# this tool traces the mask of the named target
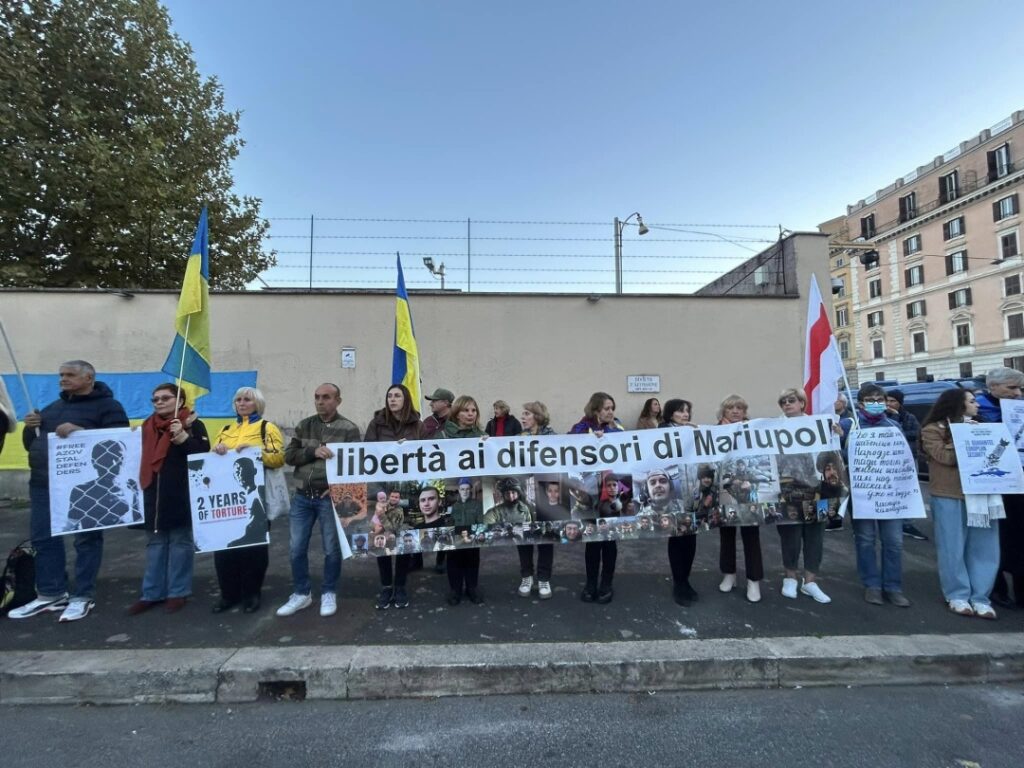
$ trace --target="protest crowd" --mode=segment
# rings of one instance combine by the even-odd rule
[[[840,397],[832,422],[841,450],[779,455],[769,463],[738,459],[724,467],[709,462],[692,468],[692,483],[683,483],[670,469],[650,469],[633,478],[600,469],[587,480],[557,475],[501,476],[485,488],[480,478],[463,477],[332,487],[327,466],[338,444],[554,435],[548,410],[540,400],[525,403],[517,417],[507,402],[496,400],[489,421],[474,398],[439,387],[426,397],[431,411],[424,418],[404,384],[387,387],[381,407],[361,426],[341,414],[342,394],[336,384],[322,383],[313,390],[314,413],[296,424],[290,437],[263,416],[268,405],[259,389],[244,386],[234,394],[235,421],[213,435],[196,415],[180,385],[165,382],[152,391],[152,412],[141,426],[141,461],[136,482],[142,509],[117,508],[117,516],[147,531],[146,562],[138,599],[126,609],[134,616],[159,606],[168,613],[180,612],[192,595],[193,559],[197,549],[189,482],[195,456],[229,456],[238,489],[231,502],[247,514],[236,538],[214,553],[220,595],[211,610],[257,612],[268,563],[268,529],[287,526],[293,593],[275,613],[286,617],[314,605],[308,548],[316,526],[324,548],[318,610],[323,617],[336,614],[343,555],[375,555],[381,581],[377,609],[408,607],[407,575],[423,566],[423,551],[436,553],[433,569],[449,578],[448,604],[480,603],[481,546],[505,535],[519,547],[518,596],[551,599],[556,557],[577,557],[575,548],[554,545],[583,543],[586,578],[578,596],[586,603],[611,603],[619,541],[656,534],[666,539],[674,602],[685,608],[700,598],[689,580],[700,532],[718,530],[721,593],[738,586],[737,548],[742,545],[746,600],[758,603],[765,572],[760,539],[765,523],[776,523],[781,545],[782,597],[830,603],[822,582],[824,534],[852,525],[858,573],[867,604],[910,607],[901,582],[905,519],[861,519],[848,496],[847,453],[852,434],[894,427],[928,460],[939,590],[952,613],[995,620],[994,606],[1024,607],[1024,495],[964,494],[952,434],[957,423],[1001,423],[1004,403],[1021,398],[1024,374],[1006,367],[988,372],[985,391],[946,390],[920,425],[901,414],[901,399],[871,383],[860,386],[852,404]],[[105,533],[89,525],[123,502],[111,489],[125,459],[121,450],[99,442],[90,457],[97,479],[75,489],[65,532],[51,531],[49,434],[61,440],[81,431],[129,427],[124,409],[88,362],[73,359],[59,366],[60,398],[25,415],[22,439],[29,456],[30,535],[35,554],[36,598],[8,612],[11,620],[58,612],[61,623],[83,619],[93,607]],[[612,395],[595,391],[569,433],[597,438],[623,431]],[[691,401],[649,399],[635,429],[696,429]],[[808,399],[801,388],[788,388],[778,395],[779,413],[755,416],[796,419],[809,414]],[[744,424],[752,417],[742,396],[728,395],[718,408],[718,425]],[[0,443],[17,422],[6,391],[0,388]],[[75,553],[73,579],[68,580],[64,534],[69,530]],[[271,476],[285,468],[288,488],[272,495]],[[767,503],[765,491],[773,481],[779,492]]]

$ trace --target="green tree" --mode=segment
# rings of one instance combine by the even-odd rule
[[[0,0],[0,286],[172,288],[179,286],[201,205],[209,205],[211,282],[218,287],[239,288],[274,263],[274,253],[261,249],[268,222],[260,217],[260,199],[234,195],[231,165],[244,143],[238,136],[239,113],[225,111],[223,89],[215,78],[201,78],[188,45],[171,31],[167,11],[155,0]]]

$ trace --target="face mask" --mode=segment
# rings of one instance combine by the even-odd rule
[[[886,412],[887,408],[885,403],[877,402],[868,402],[864,404],[864,410],[870,415],[876,416],[884,414]]]

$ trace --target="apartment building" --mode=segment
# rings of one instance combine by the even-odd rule
[[[851,385],[857,387],[858,381],[852,320],[853,316],[852,295],[851,258],[855,259],[856,255],[851,256],[849,249],[840,247],[829,247],[829,264],[830,286],[819,286],[822,291],[831,289],[833,306],[832,323],[844,367]],[[818,230],[829,236],[831,242],[849,242],[850,238],[845,215],[820,224]]]
[[[972,376],[1004,364],[1024,371],[1024,265],[1021,254],[1021,193],[1024,188],[1024,111],[1019,111],[848,208],[846,216],[823,223],[818,229],[832,235],[830,266],[834,277],[847,278],[848,308],[837,296],[834,328],[851,375],[856,381],[891,380],[907,381]]]

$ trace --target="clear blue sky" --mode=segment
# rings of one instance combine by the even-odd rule
[[[473,224],[473,290],[612,290],[612,218],[640,211],[648,224],[694,224],[686,229],[737,238],[775,238],[778,226],[805,231],[1023,106],[1020,48],[1024,3],[905,0],[898,2],[602,2],[283,2],[266,0],[169,0],[174,30],[193,47],[201,73],[221,80],[229,108],[242,110],[241,134],[247,143],[234,167],[237,192],[261,197],[282,266],[263,275],[273,287],[307,283],[308,238],[309,217],[462,220],[460,224],[413,224],[316,221],[316,286],[393,287],[393,251],[401,249],[409,287],[437,287],[420,262],[422,253],[447,253],[448,287],[466,287],[466,220],[598,222],[600,226]],[[764,246],[690,242],[708,237],[655,228],[643,239],[627,227],[624,246],[626,291],[690,291]],[[560,238],[556,240],[488,240],[484,238]],[[753,230],[722,225],[768,225]],[[575,272],[537,272],[567,266]]]

